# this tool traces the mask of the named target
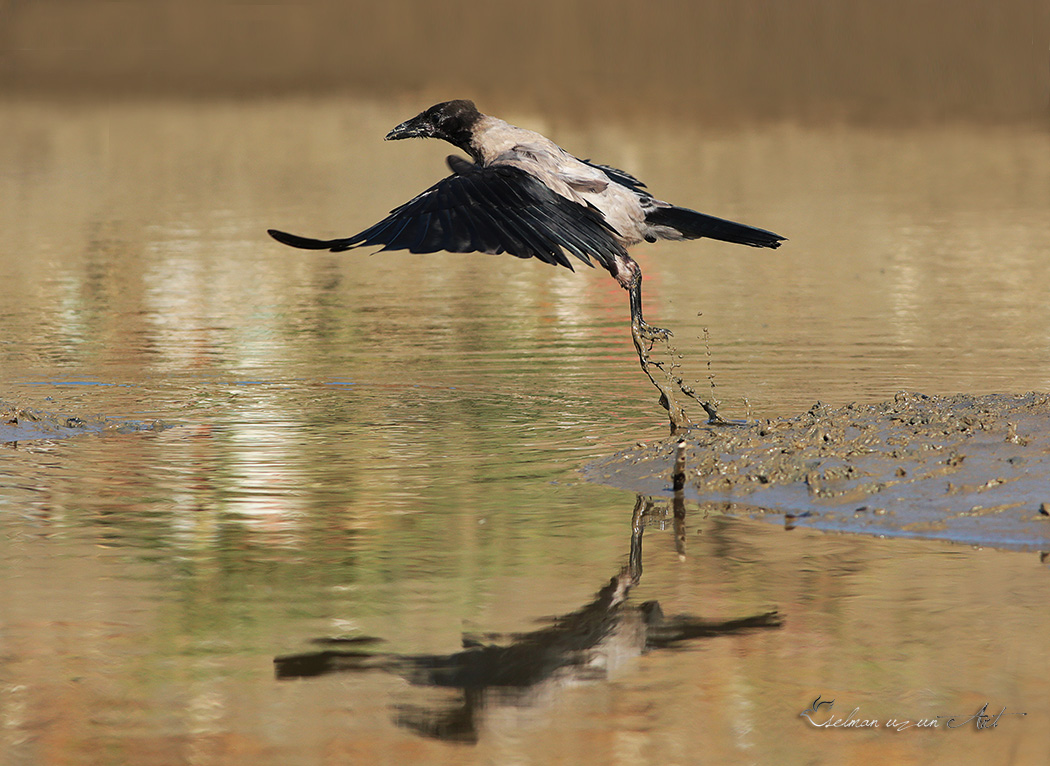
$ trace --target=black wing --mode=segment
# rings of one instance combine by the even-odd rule
[[[610,166],[593,162],[589,160],[581,160],[582,162],[603,172],[614,182],[627,187],[634,191],[639,192],[646,187],[646,184],[640,181],[632,175],[620,169]]]
[[[429,253],[438,251],[500,253],[505,252],[521,258],[534,257],[544,262],[572,268],[566,251],[589,265],[591,256],[609,268],[615,256],[626,254],[615,233],[595,208],[582,205],[560,196],[524,170],[506,166],[481,167],[463,162],[452,166],[457,172],[391,212],[387,218],[352,237],[330,240],[315,240],[269,229],[270,235],[284,244],[307,249],[327,249],[336,252],[362,246],[382,246],[381,250],[407,250],[414,253]]]

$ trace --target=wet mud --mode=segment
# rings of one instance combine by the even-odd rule
[[[587,466],[583,471],[590,480],[645,494],[670,494],[672,467],[678,442],[686,442],[686,497],[710,510],[781,520],[786,524],[890,536],[921,537],[1000,547],[1044,550],[1050,548],[1050,394],[947,396],[902,392],[889,401],[873,405],[850,404],[835,410],[819,403],[801,415],[732,426],[698,426],[660,442],[642,444]]]
[[[130,433],[149,430],[162,430],[165,426],[158,421],[146,422],[114,419],[102,415],[68,412],[59,410],[53,411],[28,407],[20,404],[0,400],[0,444],[15,444],[28,441],[58,439],[101,433]]]

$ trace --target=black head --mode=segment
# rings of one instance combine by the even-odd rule
[[[409,138],[439,138],[465,150],[469,150],[471,134],[474,126],[482,116],[477,110],[473,102],[468,100],[454,100],[435,105],[416,116],[398,125],[387,134],[386,140],[395,140]]]

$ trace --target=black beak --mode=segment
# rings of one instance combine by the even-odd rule
[[[396,140],[410,138],[424,138],[433,136],[433,128],[431,124],[417,116],[402,123],[393,128],[386,136],[384,140]]]

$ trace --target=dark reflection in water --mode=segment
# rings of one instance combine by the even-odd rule
[[[642,536],[647,523],[661,523],[667,515],[666,503],[639,494],[632,515],[629,562],[598,591],[594,599],[577,610],[551,619],[549,625],[536,631],[506,635],[502,646],[498,635],[463,636],[463,651],[442,655],[406,655],[373,651],[366,647],[380,640],[371,638],[318,638],[313,643],[333,648],[274,658],[277,679],[313,677],[333,673],[381,670],[401,676],[414,685],[459,690],[455,699],[438,704],[400,704],[395,723],[420,734],[442,740],[476,744],[479,738],[480,713],[490,705],[529,706],[573,682],[603,680],[631,660],[651,650],[673,648],[687,641],[734,634],[752,630],[779,628],[782,623],[775,610],[726,621],[710,621],[690,615],[666,616],[657,600],[631,604],[629,594],[642,577]],[[685,506],[680,488],[671,502],[677,551],[685,555]]]

